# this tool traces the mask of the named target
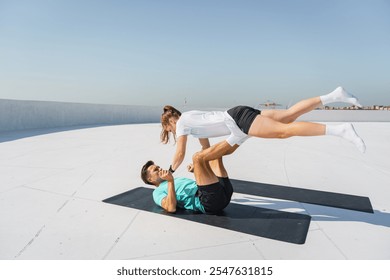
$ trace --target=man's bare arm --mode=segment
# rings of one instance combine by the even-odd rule
[[[176,196],[174,181],[172,174],[167,170],[161,170],[159,176],[163,179],[168,181],[168,195],[162,200],[161,205],[163,209],[170,213],[172,213],[176,212],[176,207],[177,203]]]

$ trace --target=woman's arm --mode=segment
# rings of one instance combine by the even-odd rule
[[[178,168],[183,161],[185,156],[187,139],[187,135],[183,135],[178,137],[177,141],[176,145],[177,144],[176,150],[171,167],[173,170],[174,171]]]

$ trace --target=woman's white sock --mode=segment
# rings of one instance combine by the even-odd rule
[[[360,152],[364,153],[366,149],[365,143],[364,142],[357,134],[352,124],[348,123],[343,123],[345,124],[333,125],[326,125],[326,135],[331,135],[341,137],[352,143],[358,148]]]
[[[359,100],[353,95],[347,92],[344,88],[338,86],[335,90],[328,94],[320,96],[321,101],[323,105],[330,104],[328,103],[340,102],[349,103],[355,105],[359,107],[363,107],[362,106],[359,102]]]

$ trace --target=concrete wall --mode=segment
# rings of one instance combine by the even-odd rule
[[[36,101],[25,101],[0,99],[0,131],[24,130],[29,129],[63,127],[89,125],[105,125],[158,122],[161,115],[161,107],[136,106],[114,105],[87,104],[77,103],[54,102]]]
[[[26,130],[27,129],[48,128],[67,127],[89,125],[109,125],[139,123],[154,123],[159,122],[163,107],[141,106],[113,105],[91,104],[37,101],[25,101],[0,99],[0,131]],[[341,110],[315,110],[300,117],[299,120],[325,122],[390,122],[390,111],[369,111],[359,110],[355,111]],[[181,107],[177,108],[182,111],[186,111],[200,108]],[[226,109],[208,108],[203,108],[200,110],[224,110]]]

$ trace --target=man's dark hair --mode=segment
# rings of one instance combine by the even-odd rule
[[[154,185],[154,184],[149,181],[148,178],[148,168],[152,165],[154,165],[154,162],[150,160],[146,162],[146,164],[142,167],[141,172],[141,177],[142,179],[145,184]]]

